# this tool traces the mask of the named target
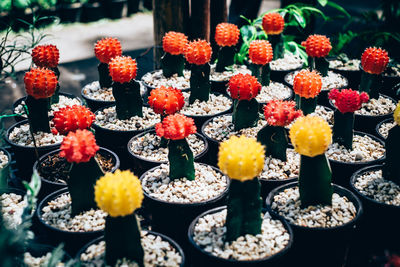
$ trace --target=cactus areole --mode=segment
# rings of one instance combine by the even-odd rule
[[[108,65],[112,58],[122,55],[122,48],[120,43],[117,38],[105,38],[98,41],[95,45],[94,51],[96,56],[100,62],[98,66],[99,78],[100,88],[110,88],[112,84],[112,80],[109,73],[109,69]]]
[[[302,70],[296,74],[293,84],[293,89],[296,95],[296,102],[297,108],[302,110],[305,115],[307,115],[314,112],[317,104],[317,97],[321,91],[322,87],[322,80],[320,75],[316,71]]]
[[[307,41],[302,42],[302,46],[304,46],[307,54],[309,58],[309,65],[311,70],[316,69],[320,72],[323,77],[327,77],[329,67],[329,63],[325,58],[329,53],[332,48],[331,44],[330,39],[323,35],[311,35],[305,40]]]
[[[396,123],[394,127],[390,130],[387,139],[385,140],[386,156],[384,165],[383,170],[383,177],[388,180],[392,181],[398,185],[400,185],[400,165],[398,161],[398,153],[400,149],[400,138],[399,140],[400,132],[400,103],[399,101],[393,115],[395,123]]]
[[[282,34],[285,25],[284,18],[278,13],[269,13],[265,14],[262,20],[262,25],[263,29],[268,36],[268,40],[269,40],[273,48],[273,53],[274,57],[272,58],[276,59],[283,58],[284,54],[284,48]]]
[[[217,44],[220,48],[218,54],[218,59],[216,67],[216,72],[222,72],[226,70],[226,67],[230,66],[234,64],[234,58],[236,50],[236,46],[239,40],[240,32],[238,28],[235,24],[227,23],[221,23],[217,25],[215,32],[215,40]]]
[[[251,72],[252,70],[252,75],[256,77],[263,86],[268,86],[270,82],[270,68],[269,64],[273,59],[273,50],[271,45],[268,41],[264,40],[255,40],[250,43],[249,50],[249,57],[252,63],[250,66]]]
[[[165,34],[163,38],[163,49],[165,53],[161,59],[161,63],[163,74],[166,78],[168,78],[175,74],[179,76],[183,76],[184,64],[184,56],[183,58],[184,49],[188,42],[187,36],[182,33],[171,31]]]

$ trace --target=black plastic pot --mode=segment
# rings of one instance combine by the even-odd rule
[[[313,228],[301,226],[295,224],[289,223],[293,230],[295,238],[291,251],[288,256],[290,264],[286,266],[315,266],[334,267],[343,266],[345,259],[346,251],[348,247],[355,235],[355,230],[358,223],[363,212],[363,208],[360,200],[350,191],[340,186],[333,184],[334,193],[344,196],[354,204],[357,212],[353,220],[340,226],[328,228],[323,228],[317,227]],[[297,182],[293,182],[279,187],[270,192],[266,200],[267,210],[279,218],[285,219],[271,208],[272,203],[275,195],[284,190],[290,188],[297,186]]]
[[[383,74],[382,77],[382,78],[383,83],[381,91],[383,95],[384,94],[399,100],[399,96],[397,94],[396,90],[394,89],[396,85],[400,83],[400,76],[391,76]]]
[[[271,69],[270,73],[270,77],[271,81],[284,82],[285,76],[291,72],[298,71],[296,70],[301,70],[301,68],[294,68],[296,69],[284,70],[273,70]]]
[[[81,12],[82,4],[78,2],[70,4],[62,4],[59,6],[58,13],[60,20],[61,23],[72,23],[77,22],[79,21]]]
[[[6,12],[0,12],[0,31],[2,31],[8,28],[8,27],[10,23],[10,17],[8,13]]]
[[[61,243],[64,243],[64,248],[70,255],[74,255],[83,245],[97,237],[103,234],[104,231],[102,230],[87,232],[77,232],[65,231],[52,226],[48,224],[42,219],[43,209],[47,204],[49,202],[55,199],[61,195],[68,192],[68,188],[64,188],[50,194],[43,199],[39,204],[36,211],[36,216],[39,222],[40,226],[40,231],[45,237],[51,245],[57,246]]]
[[[43,162],[46,158],[50,158],[53,156],[57,154],[62,150],[58,149],[53,151],[52,151],[40,157],[39,161],[36,161],[33,166],[33,171],[37,170],[41,180],[41,186],[38,198],[40,200],[44,198],[46,196],[54,192],[63,188],[66,188],[67,184],[65,183],[56,182],[50,181],[45,178],[41,176],[40,170],[38,167],[39,162]],[[118,156],[113,152],[112,151],[102,147],[101,146],[98,152],[102,155],[107,155],[111,156],[114,166],[111,171],[112,172],[113,172],[119,168],[120,164],[120,162]]]
[[[182,261],[180,265],[178,266],[182,267],[185,266],[185,255],[182,249],[179,245],[179,244],[169,237],[160,233],[152,231],[147,231],[149,234],[161,237],[162,240],[167,242],[181,255]],[[80,261],[80,256],[92,245],[99,243],[99,242],[104,240],[104,235],[93,240],[81,248],[76,255],[75,259],[76,261]]]
[[[19,105],[20,105],[22,101],[25,101],[26,97],[25,95],[24,97],[20,98],[16,101],[13,103],[12,110],[13,114],[15,114],[15,108]],[[60,95],[62,95],[66,97],[71,98],[78,99],[81,105],[82,105],[82,101],[81,99],[77,97],[72,94],[60,92]],[[15,122],[21,122],[19,121],[25,120],[27,119],[26,115],[22,116],[16,116],[13,118],[17,121]]]
[[[139,2],[141,1],[137,0],[128,0],[127,4],[128,6],[128,10],[127,12],[128,16],[132,14],[137,13],[139,10]]]
[[[11,150],[14,154],[14,156],[16,163],[16,168],[17,168],[16,172],[17,176],[25,180],[30,181],[32,173],[32,167],[35,161],[37,160],[34,146],[22,146],[15,143],[10,140],[9,137],[10,134],[14,128],[28,123],[28,121],[24,120],[13,125],[8,129],[4,137],[5,141],[11,146]],[[38,147],[37,151],[40,157],[41,156],[51,151],[59,148],[60,144],[61,143],[57,144]]]
[[[227,88],[229,80],[225,81],[215,81],[210,79],[211,85],[211,92],[218,93],[222,94],[226,96],[228,95],[226,89],[227,91]]]
[[[140,176],[146,171],[162,164],[168,163],[168,159],[167,161],[156,161],[148,159],[141,157],[136,154],[131,150],[131,146],[134,140],[138,138],[140,138],[148,133],[155,133],[155,129],[151,129],[141,133],[135,136],[130,139],[127,145],[127,149],[130,155],[131,160],[130,167],[130,168],[136,175]],[[208,143],[206,139],[200,134],[196,132],[196,136],[202,140],[203,140],[204,144],[205,144],[205,148],[201,153],[194,157],[195,162],[202,162],[207,163],[204,158],[208,150]]]
[[[104,7],[103,5],[104,12],[107,16],[108,18],[113,19],[119,19],[123,17],[123,13],[126,5],[127,5],[127,0],[106,0],[105,3]]]
[[[382,165],[375,165],[366,167],[355,172],[350,179],[350,185],[353,192],[361,199],[364,209],[364,216],[360,226],[360,235],[359,237],[361,246],[367,249],[375,248],[386,249],[399,249],[398,242],[400,236],[400,229],[398,226],[398,220],[394,219],[400,217],[400,206],[391,205],[381,202],[379,202],[372,198],[361,193],[355,186],[355,184],[357,177],[367,172],[382,169]]]
[[[99,20],[103,18],[103,9],[100,3],[101,2],[94,2],[90,3],[87,3],[83,4],[82,8],[81,19],[82,22],[93,22]]]
[[[375,132],[375,136],[376,136],[381,139],[384,140],[387,138],[383,136],[379,131],[380,127],[385,123],[391,123],[395,120],[392,118],[388,118],[380,122],[376,125]]]
[[[0,147],[0,151],[1,151],[6,155],[8,159],[8,163],[2,168],[0,170],[0,188],[6,188],[8,185],[8,181],[10,177],[10,167],[12,159],[10,153],[5,149]]]
[[[92,99],[88,97],[88,96],[84,94],[84,89],[85,89],[84,87],[81,91],[81,95],[82,97],[85,101],[88,107],[93,111],[115,104],[115,101],[107,101]]]
[[[349,182],[350,178],[353,174],[355,172],[360,169],[368,166],[375,165],[383,163],[385,156],[376,160],[360,162],[346,162],[338,161],[328,158],[329,160],[332,171],[332,181],[336,184],[340,185],[344,187],[349,187]],[[356,131],[354,131],[354,135],[366,135],[384,146],[384,141],[370,134],[365,133]]]
[[[354,90],[358,90],[361,78],[361,72],[359,69],[355,70],[342,70],[344,69],[334,68],[330,67],[329,70],[333,71],[340,74],[345,77],[348,81],[348,87],[353,89]],[[331,58],[334,59],[336,58]]]
[[[204,212],[195,218],[190,225],[188,231],[188,235],[189,241],[193,250],[192,256],[193,258],[193,266],[217,266],[221,267],[240,266],[247,266],[251,267],[256,266],[284,266],[285,258],[290,250],[293,243],[293,233],[292,229],[286,221],[272,214],[272,218],[280,220],[289,234],[290,238],[288,245],[283,249],[277,253],[266,258],[258,260],[248,261],[241,261],[233,259],[226,259],[218,257],[206,251],[199,246],[193,239],[195,226],[201,217],[211,214],[219,212],[227,208],[225,206],[221,206]]]

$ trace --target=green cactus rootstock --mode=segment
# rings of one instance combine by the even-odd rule
[[[284,46],[283,39],[281,34],[276,34],[278,35],[270,35],[268,36],[268,40],[269,40],[273,49],[273,60],[279,59],[284,57]]]
[[[399,161],[398,154],[400,150],[400,126],[396,125],[389,131],[388,137],[385,142],[386,154],[385,162],[383,168],[383,177],[388,180],[392,181],[398,185],[400,185],[400,166]]]
[[[360,92],[364,92],[368,93],[369,97],[374,99],[378,99],[379,97],[379,92],[382,85],[382,75],[372,74],[362,71],[360,84],[359,89]]]
[[[261,67],[261,82],[260,82],[262,86],[269,86],[270,82],[270,73],[271,71],[269,62]]]
[[[226,46],[220,48],[218,54],[218,60],[216,66],[216,72],[223,72],[227,69],[225,68],[234,64],[235,48],[235,46]]]
[[[169,53],[165,53],[163,57],[161,59],[161,65],[163,73],[163,74],[167,79],[175,74],[179,76],[183,76],[183,73],[185,62],[183,55],[173,55]]]
[[[261,73],[261,66],[257,64],[251,63],[248,67],[251,72],[252,76],[256,77],[258,81],[259,82],[261,83],[262,82]]]
[[[301,155],[300,163],[299,184],[299,190],[301,203],[302,207],[306,207],[312,205],[316,205],[320,204],[325,205],[331,205],[332,200],[333,188],[331,181],[332,177],[332,174],[330,166],[325,154],[321,154],[314,157],[310,157]]]
[[[210,73],[210,66],[208,63],[203,65],[198,65],[192,64],[191,69],[190,86],[190,90],[189,103],[191,104],[195,102],[195,100],[204,101],[208,101],[211,88],[211,84],[209,79]]]
[[[135,214],[131,214],[132,215],[114,217],[108,216],[106,218],[104,238],[106,245],[105,257],[107,265],[114,266],[119,259],[125,258],[136,262],[140,267],[144,267],[144,251],[141,242],[141,232],[139,223]]]
[[[308,64],[311,71],[315,69],[320,73],[322,77],[326,77],[328,74],[329,66],[329,62],[326,58],[322,57],[318,58],[310,57],[308,57]]]
[[[225,225],[227,230],[226,233],[226,241],[234,241],[239,237],[247,234],[256,235],[261,233],[262,217],[262,199],[260,196],[260,183],[257,177],[248,181],[231,180],[229,188],[229,193],[227,203],[227,216]]]
[[[287,133],[284,127],[276,126],[266,125],[258,132],[257,137],[257,141],[266,147],[265,154],[266,156],[270,156],[285,162],[287,159],[286,151],[288,146],[288,140]]]
[[[307,115],[314,112],[316,108],[317,104],[317,97],[313,98],[308,98],[300,97],[300,96],[296,94],[295,96],[296,108],[302,110],[304,115]]]
[[[95,202],[94,193],[94,186],[97,180],[104,174],[94,156],[88,162],[74,163],[73,162],[67,183],[69,192],[71,197],[71,215],[74,216],[79,214],[82,212],[98,208]]]
[[[348,149],[352,150],[353,138],[354,118],[355,116],[353,112],[342,113],[338,110],[335,110],[334,115],[333,138],[333,142],[337,143],[344,146]]]
[[[237,131],[242,129],[256,126],[259,119],[259,104],[255,98],[254,98],[250,100],[235,100],[234,103],[234,108],[232,116],[232,121],[234,125],[234,130]]]
[[[33,133],[42,132],[50,133],[50,129],[48,113],[48,104],[50,100],[50,98],[46,98],[36,99],[29,95],[26,98],[25,102],[28,109],[28,117],[30,125],[30,129],[31,129]]]
[[[130,117],[136,116],[143,117],[143,100],[140,93],[140,85],[137,81],[133,80],[128,83],[124,83],[114,82],[112,86],[112,90],[114,98],[115,97],[117,118],[122,120],[132,118]]]
[[[193,152],[192,152],[186,139],[181,139],[179,140],[169,140],[168,145],[169,173],[169,177],[171,180],[178,179],[185,177],[189,180],[195,180],[195,173]]]
[[[112,85],[112,79],[109,72],[109,68],[108,64],[104,63],[100,63],[98,66],[99,80],[100,88],[110,88]]]
[[[55,91],[53,95],[50,98],[50,102],[49,109],[50,109],[52,104],[56,104],[59,103],[59,95],[60,87],[59,82],[58,83],[57,81],[57,86]],[[57,76],[57,80],[59,81],[59,79],[60,73],[58,67],[54,67],[56,68],[51,68],[51,69],[55,74]]]

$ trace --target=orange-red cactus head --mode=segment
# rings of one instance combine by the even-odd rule
[[[249,50],[249,57],[252,62],[253,63],[259,65],[264,65],[272,61],[273,57],[273,50],[271,44],[266,40],[255,40],[250,43]]]
[[[310,35],[306,40],[301,43],[301,45],[305,47],[307,55],[311,57],[317,58],[322,57],[326,57],[329,53],[332,48],[330,40],[326,36],[322,35]]]
[[[181,114],[173,114],[175,115],[170,115],[165,118],[161,123],[156,124],[156,134],[161,137],[172,140],[180,140],[185,138],[191,134],[195,134],[197,130],[193,119]]]
[[[236,45],[239,39],[240,33],[240,32],[238,28],[235,24],[227,23],[221,23],[217,25],[215,33],[215,40],[218,45],[222,47],[228,46],[232,46]]]
[[[109,62],[109,72],[111,77],[114,82],[125,83],[129,82],[134,79],[136,78],[137,70],[137,65],[136,60],[135,60],[128,56],[118,56],[114,58]]]
[[[296,105],[294,101],[272,100],[266,104],[264,108],[264,112],[265,118],[268,124],[272,126],[278,126],[283,127],[288,125],[292,122],[299,117],[303,116],[303,112],[300,110],[296,110]]]
[[[99,146],[97,146],[95,138],[92,132],[85,130],[81,130],[79,129],[74,132],[69,132],[67,136],[62,141],[60,149],[61,149],[60,156],[66,158],[67,161],[71,163],[75,163],[88,162],[96,153],[99,149]]]
[[[32,59],[35,65],[39,67],[50,68],[55,68],[58,66],[59,62],[59,52],[58,48],[54,45],[37,45],[32,51]]]
[[[339,91],[338,89],[332,89],[329,93],[329,99],[333,100],[335,101],[335,105],[340,112],[343,113],[348,113],[348,112],[352,113],[356,111],[361,108],[362,104],[368,102],[369,98],[368,94],[364,92],[360,93],[356,91],[349,89],[344,89]]]
[[[90,128],[95,118],[95,116],[87,107],[79,105],[75,105],[71,106],[68,106],[60,109],[54,113],[53,124],[58,133],[62,134],[66,134],[71,131],[74,131],[78,129],[82,129],[81,130]]]
[[[298,95],[305,98],[315,98],[320,92],[322,88],[322,80],[320,75],[315,71],[310,71],[306,69],[303,69],[305,70],[301,70],[298,74],[297,73],[294,79],[293,88],[294,92]]]
[[[186,35],[182,33],[178,32],[170,31],[165,34],[163,38],[163,50],[168,53],[174,55],[179,55],[184,53],[185,46],[187,45],[188,41],[188,39]]]
[[[259,93],[262,87],[260,83],[258,82],[257,78],[249,74],[243,74],[239,73],[231,77],[228,84],[228,90],[230,94],[233,99],[244,100],[250,100],[256,97]]]
[[[48,69],[42,68],[32,68],[30,71],[25,73],[24,80],[25,87],[27,94],[35,98],[35,99],[46,98],[51,97],[54,93],[56,89],[58,81],[56,76],[54,72]]]
[[[190,64],[203,65],[209,62],[211,58],[212,50],[210,43],[204,40],[197,40],[188,43],[185,48],[184,53],[186,59]]]
[[[374,47],[370,47],[366,49],[362,55],[361,62],[362,67],[364,71],[373,74],[381,74],[386,68],[389,61],[389,57],[387,51],[383,49]]]
[[[96,56],[100,62],[108,64],[114,57],[123,55],[122,54],[122,48],[120,43],[118,39],[109,37],[99,40],[95,45],[94,51]]]
[[[157,114],[168,115],[173,114],[182,109],[184,105],[184,96],[180,90],[172,87],[166,87],[162,86],[152,90],[148,99],[149,104]]]
[[[284,29],[285,24],[284,19],[279,13],[269,13],[265,14],[262,20],[262,27],[266,34],[271,35],[277,35],[282,33]]]

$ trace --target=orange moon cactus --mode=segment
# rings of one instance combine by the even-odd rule
[[[109,37],[100,40],[95,44],[95,48],[94,49],[95,55],[99,60],[100,62],[108,64],[114,57],[123,55],[122,54],[122,48],[120,43],[118,39]]]
[[[186,35],[182,33],[178,32],[170,31],[165,34],[162,42],[164,51],[173,55],[179,55],[184,53],[185,46],[187,45],[188,41],[188,39]]]
[[[240,32],[238,28],[235,24],[227,23],[221,23],[217,25],[215,33],[215,40],[218,45],[222,47],[229,46],[235,46],[239,40]]]
[[[136,78],[137,72],[137,65],[136,60],[132,59],[131,57],[125,56],[117,56],[110,61],[109,65],[109,69],[110,75],[112,79],[114,82],[123,83],[127,83]]]
[[[249,50],[249,57],[252,62],[253,63],[259,65],[265,65],[272,61],[273,57],[273,50],[271,45],[268,41],[264,40],[255,40],[250,43]]]
[[[285,24],[284,19],[279,13],[269,13],[265,14],[262,20],[262,26],[264,31],[269,35],[277,35],[282,33],[284,29]]]
[[[184,105],[184,97],[182,93],[179,89],[168,87],[161,86],[161,87],[152,90],[148,99],[148,102],[155,112],[162,115],[169,115],[173,114],[182,109]]]
[[[25,87],[27,94],[37,99],[46,98],[51,97],[54,93],[56,89],[57,85],[57,78],[53,71],[48,69],[40,68],[34,68],[25,73],[24,80]]]
[[[184,50],[184,54],[187,61],[191,64],[199,65],[203,65],[209,62],[211,58],[212,50],[210,43],[204,40],[198,40],[190,42],[186,45],[186,46]]]
[[[50,68],[55,68],[58,66],[59,62],[59,52],[58,48],[54,45],[37,45],[32,51],[32,59],[33,61],[37,67]]]

